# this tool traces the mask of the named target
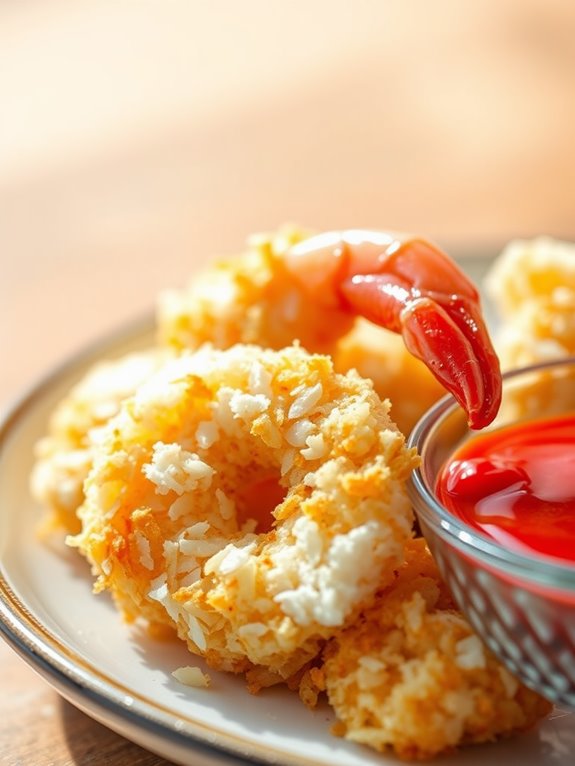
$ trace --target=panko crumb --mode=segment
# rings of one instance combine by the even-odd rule
[[[180,683],[187,686],[199,688],[206,688],[210,686],[211,682],[211,677],[202,671],[199,667],[193,666],[183,666],[172,671],[172,676]]]

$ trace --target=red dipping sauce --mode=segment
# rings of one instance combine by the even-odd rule
[[[520,423],[474,437],[455,452],[441,472],[436,487],[437,497],[447,510],[507,549],[521,554],[550,556],[575,565],[575,412],[564,416]]]

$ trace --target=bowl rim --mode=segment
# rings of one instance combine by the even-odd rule
[[[575,590],[575,564],[568,564],[541,554],[528,555],[509,550],[495,541],[480,533],[450,512],[441,504],[423,477],[422,464],[412,471],[408,481],[407,490],[418,518],[442,538],[453,541],[459,549],[465,549],[483,558],[495,568],[515,573],[538,584]],[[421,446],[429,439],[432,431],[441,421],[462,408],[450,393],[441,399],[424,413],[409,435],[407,445],[422,454]],[[504,382],[541,370],[564,367],[575,367],[575,355],[535,363],[505,372],[502,376]]]

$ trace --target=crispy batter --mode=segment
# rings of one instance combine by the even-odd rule
[[[94,467],[86,483],[86,501],[79,512],[84,530],[72,541],[90,560],[98,577],[97,589],[109,588],[128,619],[143,616],[151,621],[175,623],[182,638],[213,667],[241,673],[258,664],[286,679],[317,654],[326,639],[353,617],[381,583],[390,582],[410,536],[412,514],[403,484],[416,461],[369,382],[352,373],[345,376],[334,373],[331,359],[291,347],[278,352],[237,345],[226,352],[206,349],[170,362],[126,400],[95,449]],[[272,508],[275,524],[269,529]]]
[[[50,420],[48,435],[38,442],[35,449],[36,461],[31,479],[31,491],[34,496],[51,514],[49,524],[76,534],[80,529],[80,523],[76,513],[84,498],[83,484],[92,465],[94,444],[98,441],[102,428],[118,411],[122,401],[133,394],[137,386],[158,369],[166,354],[156,349],[145,352],[130,354],[118,360],[97,363],[57,406]]]
[[[354,367],[363,376],[371,379],[379,395],[392,402],[392,417],[402,432],[408,433],[425,410],[445,392],[422,362],[409,354],[401,338],[388,331],[311,299],[284,266],[284,256],[288,248],[308,235],[295,228],[283,228],[276,235],[252,237],[244,254],[221,262],[194,278],[186,291],[167,291],[160,296],[158,308],[159,339],[161,344],[178,350],[195,348],[207,341],[222,349],[237,343],[253,343],[267,348],[280,349],[297,340],[310,352],[330,354],[337,372],[344,372]]]
[[[536,694],[519,684],[489,652],[455,608],[450,595],[440,577],[425,542],[420,539],[409,543],[406,562],[392,585],[378,593],[374,603],[363,613],[358,621],[329,642],[324,654],[323,666],[309,673],[303,679],[303,700],[313,702],[324,686],[339,720],[336,733],[379,750],[392,747],[402,759],[427,759],[462,744],[484,742],[528,728],[549,712],[551,705]]]

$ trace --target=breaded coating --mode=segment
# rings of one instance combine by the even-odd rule
[[[313,704],[316,694],[324,688],[340,722],[335,731],[351,740],[381,750],[391,747],[403,759],[427,759],[463,744],[484,742],[528,728],[550,711],[551,704],[520,684],[490,653],[457,610],[423,539],[417,539],[408,544],[405,564],[392,585],[378,592],[374,602],[355,623],[329,642],[324,654],[324,663],[303,677],[299,695]]]
[[[530,241],[514,241],[507,246],[495,262],[485,281],[486,291],[492,299],[501,319],[501,328],[496,338],[496,347],[504,369],[513,369],[549,359],[559,358],[575,354],[575,244],[562,242],[548,238],[540,238]]]
[[[361,376],[373,380],[375,389],[382,398],[389,398],[391,405],[391,417],[404,434],[408,435],[424,412],[443,396],[446,392],[421,361],[407,351],[402,337],[387,331],[358,317],[352,330],[338,342],[334,352],[334,364],[336,369],[342,372],[351,369],[357,369]]]
[[[76,513],[84,498],[83,485],[91,467],[94,447],[100,437],[102,428],[119,410],[121,402],[134,393],[138,385],[153,374],[167,356],[166,351],[150,350],[145,352],[133,353],[114,361],[98,362],[58,405],[50,419],[47,435],[35,445],[35,463],[31,478],[31,490],[33,495],[50,513],[49,525],[63,528],[72,534],[80,531],[80,523]]]
[[[403,433],[408,433],[426,409],[445,393],[425,365],[407,351],[402,339],[390,332],[310,298],[285,267],[284,256],[290,247],[309,235],[295,228],[284,228],[274,235],[252,237],[244,254],[218,263],[203,273],[195,276],[185,291],[167,291],[161,294],[158,305],[159,343],[178,350],[195,349],[206,341],[223,350],[236,343],[256,344],[266,348],[280,349],[298,340],[309,352],[330,354],[337,371],[342,373],[352,368],[372,380],[379,395],[392,401],[392,418]]]
[[[371,384],[354,373],[336,375],[331,360],[293,346],[278,352],[240,344],[224,352],[207,348],[171,361],[138,389],[109,423],[95,450],[94,465],[85,485],[86,500],[79,512],[84,529],[72,542],[92,562],[99,590],[109,588],[128,620],[140,616],[154,622],[174,624],[192,652],[203,655],[212,667],[240,673],[258,664],[286,679],[317,654],[326,639],[351,620],[381,584],[390,582],[403,557],[413,518],[403,483],[418,460],[388,416],[388,403],[380,401]]]

